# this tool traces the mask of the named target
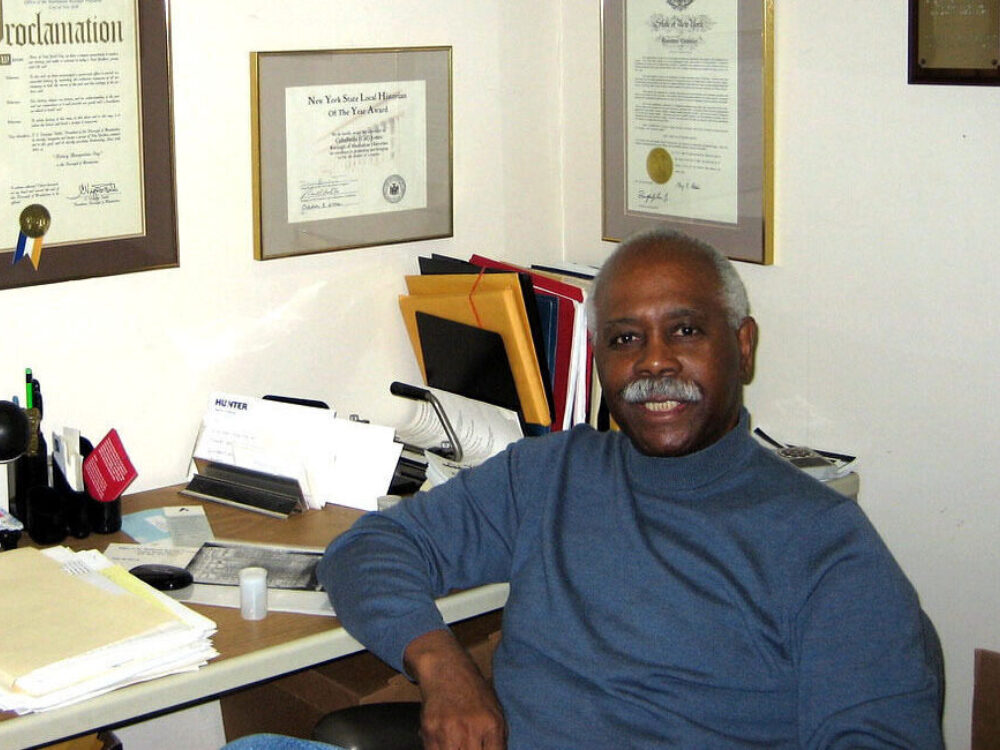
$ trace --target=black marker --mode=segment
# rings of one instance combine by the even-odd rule
[[[33,407],[37,409],[39,414],[40,419],[43,415],[43,400],[40,388],[40,382],[32,377],[31,383],[33,403]]]

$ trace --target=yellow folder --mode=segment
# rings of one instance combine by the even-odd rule
[[[34,548],[26,547],[1,553],[0,558],[0,588],[4,593],[6,605],[0,626],[0,682],[6,689],[17,689],[21,679],[44,667],[54,669],[64,660],[121,642],[126,639],[151,633],[177,619],[173,614],[158,605],[133,596],[115,595],[63,571],[61,565]],[[75,680],[90,678],[93,674],[75,674]]]
[[[477,292],[510,290],[521,297],[521,309],[524,308],[519,278],[516,273],[491,273],[487,274],[444,274],[410,275],[405,277],[407,288],[410,294],[424,295],[429,294],[468,294]],[[527,325],[527,315],[525,311],[524,320]]]
[[[426,383],[426,374],[416,321],[416,313],[421,312],[495,332],[502,337],[513,375],[525,422],[546,426],[552,423],[539,365],[528,324],[520,288],[516,286],[493,290],[493,285],[503,283],[490,281],[485,289],[478,288],[470,294],[467,290],[455,293],[400,295],[399,302],[413,350]],[[471,275],[465,277],[469,288],[478,277]],[[443,278],[440,276],[428,276],[419,278]],[[483,275],[483,282],[493,275]],[[414,289],[425,282],[415,282]]]

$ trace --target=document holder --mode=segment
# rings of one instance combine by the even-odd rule
[[[220,503],[280,518],[285,518],[306,508],[306,502],[297,479],[201,459],[194,458],[196,472],[180,494]]]
[[[446,456],[456,462],[461,462],[464,453],[458,437],[438,398],[429,390],[396,381],[390,384],[390,392],[394,395],[419,401],[426,401],[430,403],[447,437],[447,447],[441,452]]]

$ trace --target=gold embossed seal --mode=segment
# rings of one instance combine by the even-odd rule
[[[42,204],[31,204],[24,208],[19,216],[20,229],[26,236],[34,239],[44,236],[51,224],[51,217],[49,212]]]
[[[649,176],[656,184],[664,184],[671,178],[674,166],[672,157],[668,151],[660,146],[651,150],[647,156],[646,163],[646,169]]]

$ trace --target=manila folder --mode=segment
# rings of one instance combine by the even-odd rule
[[[0,591],[4,591],[5,611],[0,620],[0,684],[9,689],[16,689],[18,679],[37,669],[132,637],[149,633],[177,619],[165,609],[127,593],[114,594],[64,571],[59,563],[34,548],[24,547],[3,552],[0,556]]]

